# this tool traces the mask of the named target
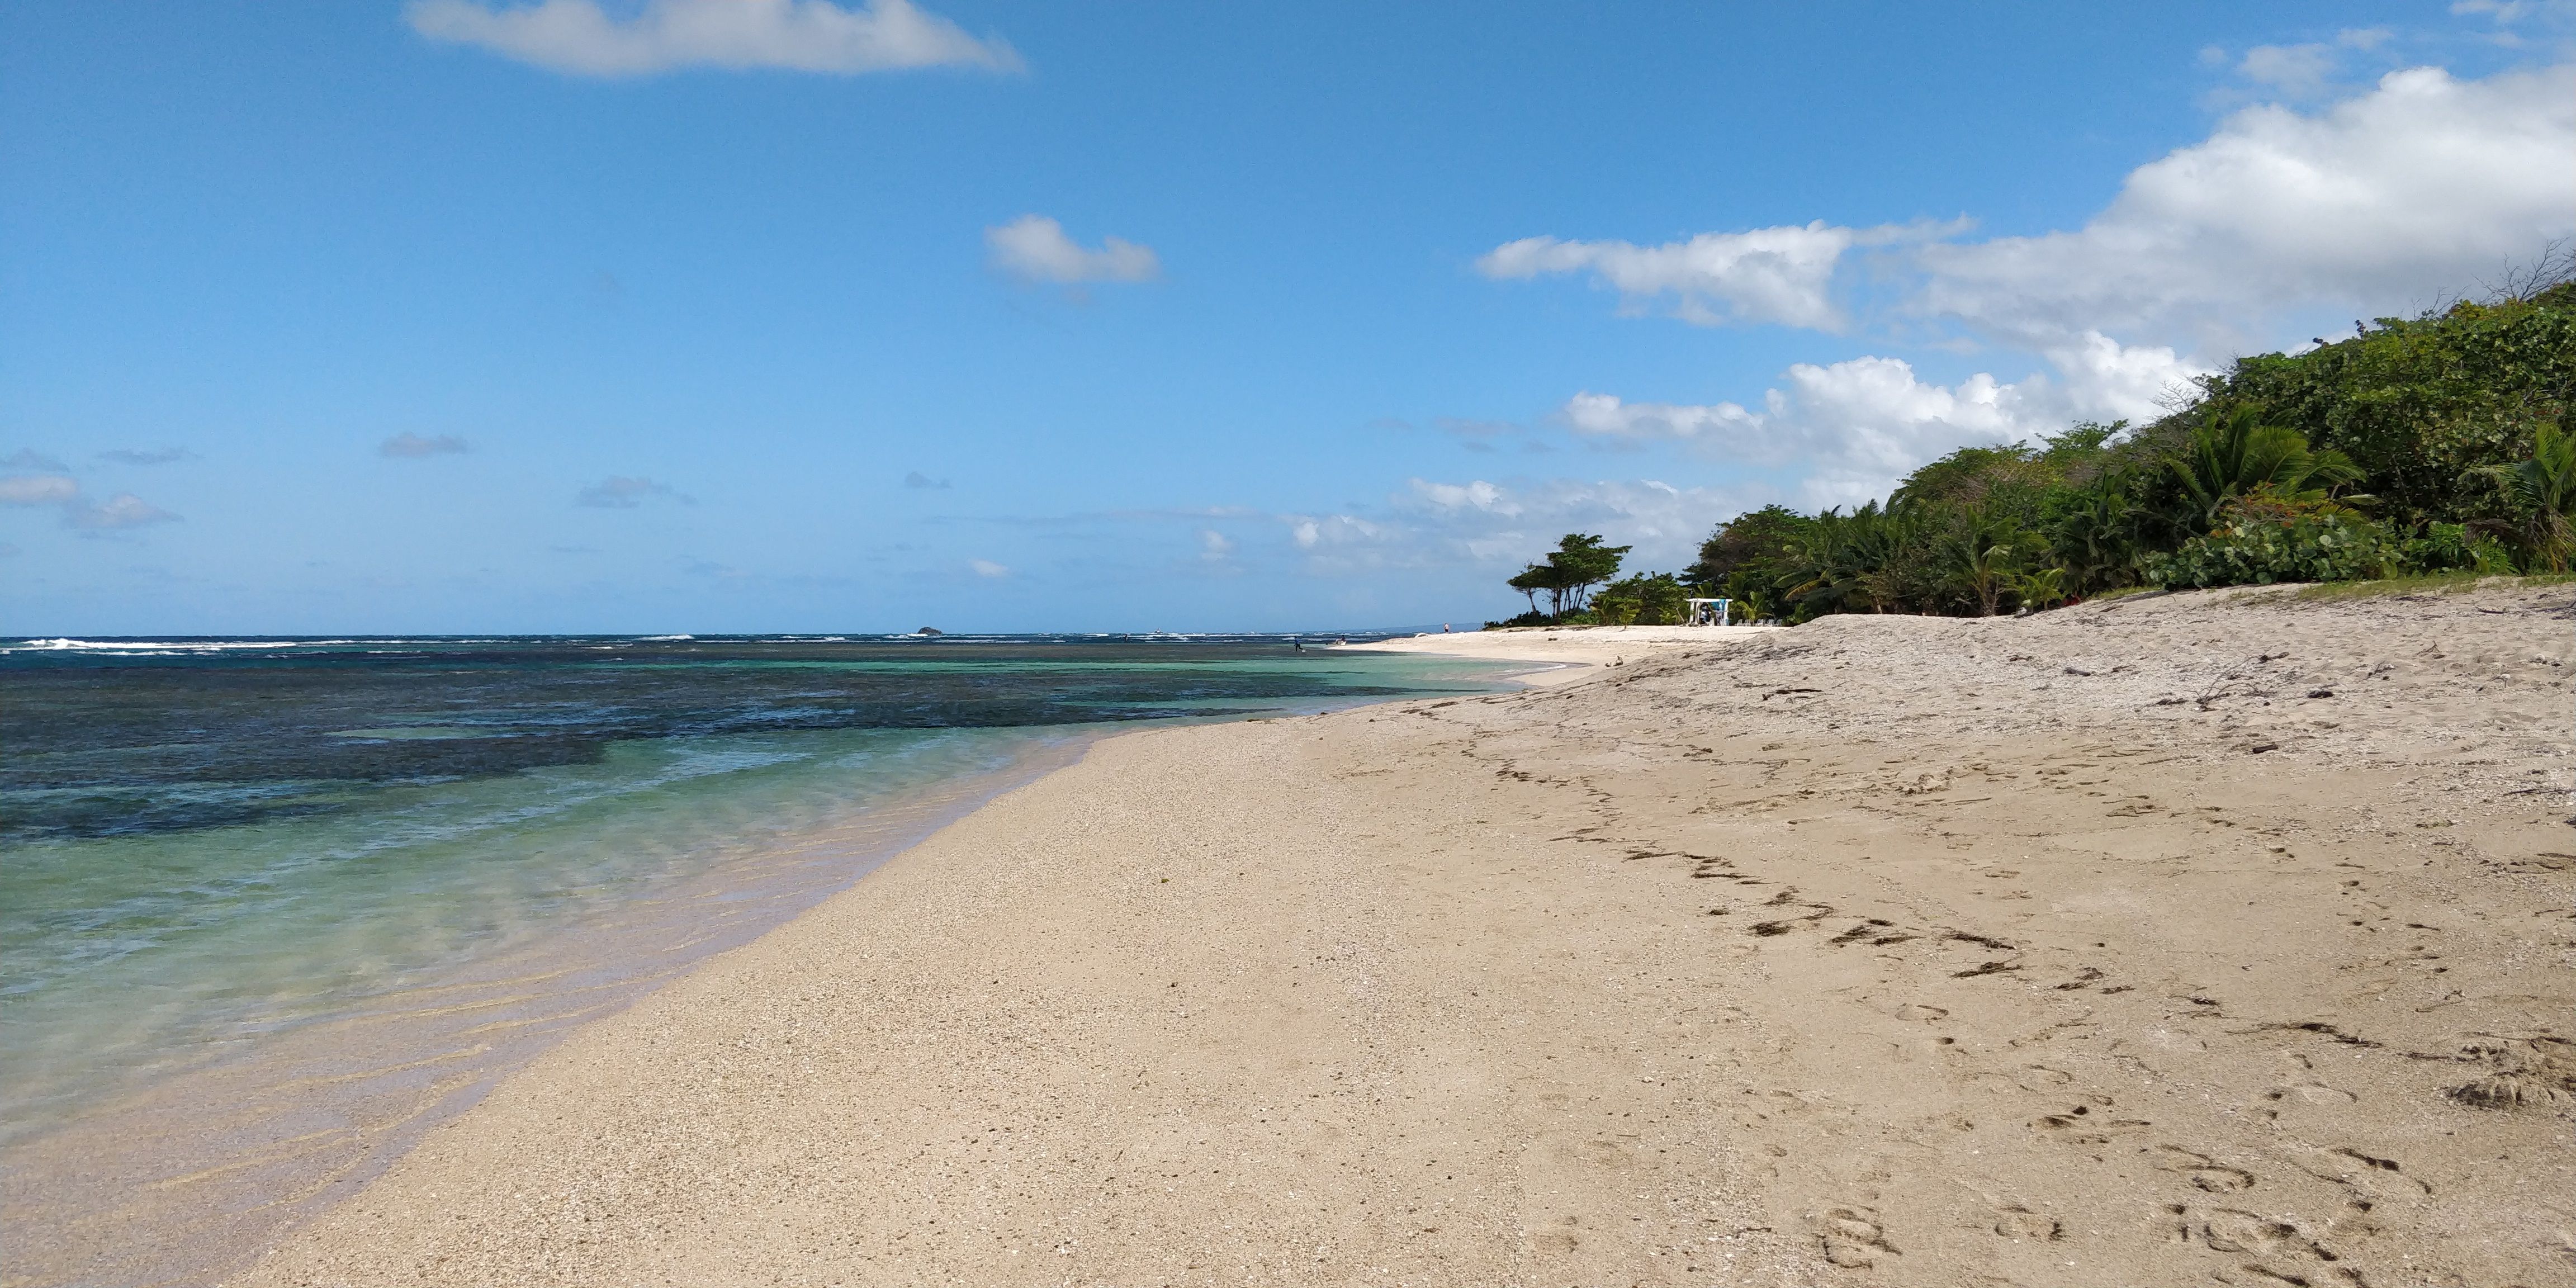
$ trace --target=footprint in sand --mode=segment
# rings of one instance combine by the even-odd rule
[[[1550,1219],[1546,1227],[1529,1235],[1531,1244],[1538,1251],[1564,1254],[1573,1252],[1583,1241],[1579,1233],[1582,1218],[1570,1215]]]
[[[2294,1225],[2250,1212],[2232,1209],[2205,1209],[2192,1214],[2191,1229],[2205,1245],[2214,1251],[2271,1258],[2334,1262],[2341,1258],[2311,1239]],[[2293,1283],[2310,1281],[2264,1267],[2250,1267]]]
[[[2195,1187],[2210,1193],[2230,1193],[2253,1188],[2255,1177],[2247,1171],[2221,1164],[2205,1155],[2170,1145],[2158,1145],[2150,1152],[2149,1161],[2158,1170],[2179,1173]]]
[[[1997,1235],[2016,1240],[2057,1241],[2065,1237],[2061,1223],[2024,1205],[2013,1203],[1996,1208],[1992,1229]]]
[[[1819,1223],[1819,1236],[1824,1256],[1828,1263],[1841,1268],[1854,1269],[1874,1266],[1879,1255],[1903,1255],[1888,1238],[1873,1208],[1835,1208],[1827,1212]]]

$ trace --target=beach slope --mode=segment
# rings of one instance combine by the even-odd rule
[[[987,806],[815,910],[567,1041],[255,1267],[246,1284],[1794,1284],[1798,1285],[2545,1284],[2576,1279],[2576,829],[2568,826],[2571,592],[2566,587],[2325,601],[2282,590],[2137,597],[2010,621],[1848,617],[1615,667],[1555,689],[1127,736]]]

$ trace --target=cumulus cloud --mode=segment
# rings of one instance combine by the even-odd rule
[[[1866,229],[1831,226],[1820,220],[1801,226],[1783,226],[1728,233],[1702,233],[1687,240],[1646,247],[1623,241],[1567,241],[1544,235],[1505,243],[1476,261],[1477,271],[1492,279],[1527,279],[1544,275],[1585,272],[1598,284],[1621,292],[1624,312],[1643,312],[1664,299],[1673,315],[1696,325],[1768,322],[1828,331],[1841,330],[1845,319],[1831,292],[1833,276],[1845,252],[1857,245],[1874,245],[1934,233],[1931,228],[1890,226]]]
[[[826,0],[647,0],[630,17],[614,17],[595,0],[553,0],[497,7],[470,0],[416,0],[404,11],[411,28],[430,40],[476,47],[550,70],[599,77],[639,76],[692,66],[734,70],[768,68],[841,75],[945,65],[1011,73],[1024,67],[1017,53],[998,39],[977,40],[949,21],[902,0],[871,0],[849,8]]]
[[[73,528],[93,532],[124,530],[179,520],[179,516],[151,505],[130,493],[120,493],[103,502],[74,501],[66,505],[65,523]]]
[[[1629,402],[1610,394],[1579,392],[1560,409],[1560,419],[1579,436],[1614,443],[1678,440],[1712,456],[1758,466],[1804,465],[1804,499],[1813,504],[1841,504],[1882,494],[1910,469],[1960,446],[2016,441],[2063,430],[2073,420],[2147,419],[2159,411],[2158,398],[2199,372],[2169,349],[2125,348],[2094,332],[2057,352],[2058,379],[2039,373],[2009,384],[1981,372],[1950,386],[1925,381],[1903,360],[1873,355],[1828,365],[1796,364],[1783,375],[1783,386],[1766,391],[1758,411],[1732,402],[1703,405]]]
[[[1030,214],[984,232],[990,261],[995,270],[1028,283],[1070,285],[1098,282],[1133,282],[1154,280],[1161,273],[1158,258],[1150,248],[1115,237],[1106,237],[1099,249],[1087,249],[1069,237],[1056,219]]]
[[[1656,480],[1588,480],[1556,478],[1507,484],[1480,479],[1456,484],[1417,479],[1409,481],[1409,496],[1399,510],[1416,535],[1463,562],[1498,565],[1525,562],[1571,531],[1602,533],[1615,544],[1633,544],[1630,567],[1672,570],[1686,564],[1717,520],[1747,507],[1755,493],[1741,489],[1684,488]]]
[[[1324,516],[1287,515],[1283,517],[1289,526],[1292,540],[1299,549],[1308,551],[1377,541],[1387,533],[1384,527],[1350,515],[1337,514]]]
[[[598,508],[634,508],[651,499],[666,498],[685,504],[693,503],[692,498],[677,492],[669,486],[646,477],[611,476],[601,483],[582,490],[575,499],[577,505]]]
[[[2274,102],[2227,115],[2207,138],[2134,169],[2113,201],[2080,228],[2033,235],[1962,241],[1956,228],[1795,226],[1707,234],[1659,246],[1530,238],[1503,245],[1477,262],[1496,279],[1581,271],[1620,291],[1631,312],[1663,300],[1686,322],[1771,322],[1826,331],[1844,329],[1848,310],[1835,291],[1837,269],[1856,246],[1898,243],[1882,263],[1902,276],[1894,315],[1949,320],[1976,336],[2037,351],[2080,344],[2088,333],[2212,353],[2270,342],[2290,312],[2344,316],[2412,310],[2471,286],[2576,230],[2576,63],[2463,80],[2432,66],[2390,72],[2367,89],[2310,112]],[[2375,46],[2382,32],[2347,32],[2330,45],[2265,47],[2248,53],[2239,70],[2284,89],[2323,83],[2337,50]]]
[[[383,441],[378,447],[379,454],[387,457],[413,459],[449,454],[465,454],[471,450],[470,445],[460,437],[449,435],[426,437],[410,432],[404,432]]]
[[[2109,207],[2079,230],[1922,247],[1917,256],[1926,279],[1914,309],[2007,338],[2068,335],[2087,329],[2221,345],[2253,341],[2245,321],[2300,307],[2394,310],[2426,304],[2528,256],[2576,225],[2576,112],[2576,64],[2464,82],[2435,67],[2393,71],[2368,91],[2310,115],[2271,104],[2233,113],[2208,139],[2136,169]]]
[[[1714,456],[1767,467],[1807,467],[1806,500],[1831,504],[1877,494],[1915,465],[1959,446],[2059,431],[2073,420],[2152,419],[2175,390],[2237,352],[2306,337],[2319,319],[2406,313],[2488,279],[2576,230],[2576,63],[2462,81],[2437,68],[2402,69],[2315,111],[2265,104],[2228,114],[2205,139],[2134,169],[2111,204],[2075,230],[1979,240],[1898,228],[1842,229],[1822,224],[1705,235],[1658,247],[1534,238],[1501,246],[1478,263],[1493,278],[1585,270],[1637,308],[1662,299],[1685,321],[1769,321],[1832,332],[1845,324],[1836,268],[1857,247],[1879,242],[1897,289],[1883,316],[2028,355],[2042,371],[2012,381],[1981,373],[1949,385],[1922,380],[1910,363],[1882,355],[1790,367],[1777,387],[1746,403],[1672,404],[1584,391],[1559,408],[1558,423],[1599,445],[1678,441]],[[2337,51],[2372,49],[2385,34],[2369,29],[2314,46],[2252,51],[2238,70],[2292,89],[2330,74]]]
[[[1600,532],[1617,544],[1634,544],[1631,566],[1673,569],[1687,563],[1716,520],[1759,502],[1760,491],[1677,487],[1661,481],[1550,479],[1507,481],[1472,479],[1456,482],[1414,478],[1381,509],[1368,514],[1279,515],[1308,573],[1346,575],[1401,568],[1509,567],[1529,560],[1570,531]]]
[[[985,559],[977,558],[968,560],[968,567],[976,576],[995,579],[1007,577],[1011,570],[1005,565]]]
[[[1213,529],[1203,529],[1198,533],[1201,550],[1201,559],[1214,563],[1226,561],[1235,549],[1235,543],[1223,534]]]
[[[79,485],[72,477],[54,474],[15,476],[0,478],[0,505],[19,506],[41,506],[62,504],[73,500],[79,494]]]

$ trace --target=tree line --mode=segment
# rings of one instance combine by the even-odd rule
[[[2576,436],[2563,431],[2576,384],[2576,284],[2563,251],[2485,299],[2357,326],[2354,337],[2299,353],[2253,356],[2201,381],[2188,404],[2147,425],[2081,423],[2033,442],[1963,448],[1912,472],[1886,499],[1806,513],[1775,504],[1721,522],[1685,570],[1618,575],[1628,549],[1579,533],[1511,579],[1530,611],[1499,625],[1667,623],[1683,621],[1687,596],[1722,595],[1738,602],[1738,615],[1797,622],[1837,611],[1979,615],[2045,608],[2122,589],[2355,580],[2427,573],[2564,573],[2576,558]]]

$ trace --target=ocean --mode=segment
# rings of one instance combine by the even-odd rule
[[[1140,725],[1312,712],[1394,697],[1507,688],[1507,666],[1405,655],[1335,652],[1271,636],[552,637],[0,641],[0,1160],[0,1207],[12,1232],[12,1282],[186,1282],[220,1271],[292,1221],[347,1192],[562,1033],[814,904],[980,801],[1074,758],[1096,736]]]

